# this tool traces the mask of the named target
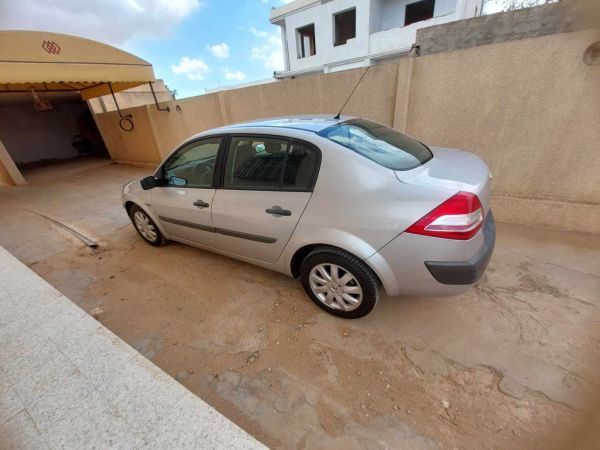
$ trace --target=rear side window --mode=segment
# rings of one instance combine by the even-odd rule
[[[402,171],[412,169],[421,165],[430,160],[434,156],[428,147],[411,137],[392,128],[364,119],[356,119],[337,124],[320,131],[319,135],[348,148],[364,156],[389,169]]]
[[[239,137],[232,137],[229,148],[225,170],[224,187],[242,189],[278,189],[282,175],[285,155],[287,151],[288,141],[283,139],[269,138]]]
[[[276,137],[250,136],[233,136],[230,140],[225,167],[223,187],[231,189],[272,190],[311,190],[314,184],[320,158],[317,150],[310,146],[301,142]]]
[[[292,141],[287,158],[283,179],[282,188],[286,190],[310,190],[314,184],[317,173],[319,161],[319,156],[316,150],[312,147],[301,142]]]

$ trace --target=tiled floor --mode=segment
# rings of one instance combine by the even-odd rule
[[[195,396],[83,311],[6,251],[0,246],[0,450],[12,449],[161,448],[263,448],[261,444],[200,399]]]

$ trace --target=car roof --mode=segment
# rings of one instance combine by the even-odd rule
[[[330,126],[357,118],[354,116],[341,116],[335,119],[334,114],[321,114],[317,115],[303,115],[285,116],[262,119],[232,124],[217,129],[222,132],[234,132],[244,128],[286,128],[307,131],[316,133]]]

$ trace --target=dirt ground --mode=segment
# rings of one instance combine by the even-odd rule
[[[149,246],[138,237],[120,204],[120,186],[128,180],[141,177],[147,171],[93,160],[26,172],[29,185],[20,188],[0,187],[0,244],[177,380],[270,447],[283,448],[438,448],[548,448],[562,445],[593,409],[600,379],[600,237],[499,223],[496,251],[483,281],[464,295],[448,298],[384,297],[373,313],[364,319],[349,321],[331,317],[312,304],[296,280],[221,256],[174,243],[160,249]],[[59,223],[69,226],[101,243],[94,249],[86,246]]]

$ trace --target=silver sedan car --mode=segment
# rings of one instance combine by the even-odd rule
[[[432,148],[392,128],[362,118],[343,116],[339,118],[319,115],[284,117],[236,124],[203,132],[186,140],[165,159],[153,175],[124,185],[122,195],[123,205],[141,237],[151,245],[160,246],[171,240],[209,250],[298,278],[309,296],[322,309],[340,317],[357,318],[368,314],[377,303],[383,288],[388,295],[451,295],[463,292],[480,279],[486,268],[495,244],[495,225],[489,205],[491,176],[485,162],[471,153],[443,148]]]

